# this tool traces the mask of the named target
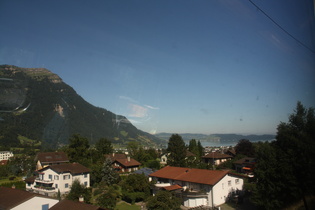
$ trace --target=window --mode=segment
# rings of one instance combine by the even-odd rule
[[[65,180],[70,179],[70,175],[64,175],[63,178]]]
[[[43,204],[42,206],[42,210],[48,210],[49,208],[49,204]]]
[[[50,173],[49,176],[48,176],[51,181],[52,179],[52,175]]]
[[[239,184],[239,179],[235,179],[235,184]]]
[[[59,176],[57,175],[55,175],[54,178],[55,180],[59,180]]]
[[[231,186],[231,181],[228,181],[228,186]]]
[[[69,186],[67,182],[65,185],[65,188],[68,188]]]
[[[84,178],[87,178],[87,174],[84,174]]]
[[[58,184],[55,184],[55,188],[58,188]]]
[[[86,187],[87,186],[87,182],[84,182],[84,186]]]

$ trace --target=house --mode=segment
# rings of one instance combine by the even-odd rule
[[[142,163],[140,163],[134,159],[124,154],[114,154],[114,153],[110,155],[105,155],[105,157],[110,158],[112,162],[113,166],[118,172],[122,172],[122,173],[126,172],[130,172],[137,171],[139,168],[141,164]]]
[[[69,210],[73,209],[78,210],[105,210],[105,209],[100,207],[84,203],[85,202],[78,202],[64,199],[55,205],[49,210]]]
[[[203,159],[205,163],[210,163],[215,165],[219,165],[224,162],[232,159],[232,156],[230,155],[225,154],[218,152],[211,152],[204,156],[202,156],[202,160]]]
[[[246,157],[244,158],[243,158],[234,162],[235,170],[240,173],[244,173],[249,175],[253,173],[254,167],[256,162],[255,158]]]
[[[232,174],[226,171],[199,169],[178,167],[167,166],[149,175],[149,176],[156,181],[154,192],[158,190],[168,190],[177,192],[179,196],[183,198],[183,205],[187,207],[205,206],[210,207],[214,207],[225,203],[228,198],[232,195],[238,191],[243,189],[243,179]]]
[[[234,158],[236,156],[236,152],[235,149],[231,148],[233,149],[229,149],[224,153],[231,156]]]
[[[10,151],[0,151],[0,161],[5,160],[10,160],[8,159],[14,156],[12,152]]]
[[[26,190],[29,191],[49,196],[55,196],[59,190],[61,194],[68,193],[73,181],[77,179],[82,184],[86,187],[90,187],[90,170],[84,166],[78,163],[63,163],[65,164],[54,165],[50,165],[41,169],[36,172],[38,172],[38,176],[25,179],[26,185]]]
[[[69,163],[69,160],[65,152],[41,152],[37,154],[35,158],[36,164],[36,170],[39,170],[50,165],[54,165],[66,163]]]
[[[163,166],[167,165],[168,155],[169,157],[170,153],[165,153],[161,155],[160,160],[160,164]],[[196,155],[191,152],[188,150],[186,150],[186,157],[185,159],[189,161],[193,161],[196,160]]]
[[[24,210],[28,209],[37,210],[47,210],[57,204],[59,201],[56,199],[36,194],[22,190],[18,189],[4,187],[0,187],[0,209],[7,210],[11,209],[18,210]]]

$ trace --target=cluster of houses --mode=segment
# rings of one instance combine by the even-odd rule
[[[242,176],[232,173],[228,170],[212,170],[178,167],[166,166],[159,170],[155,171],[140,168],[140,163],[125,154],[113,154],[104,155],[111,160],[113,166],[117,172],[124,173],[143,173],[147,175],[150,181],[154,181],[153,195],[160,190],[165,190],[173,192],[183,200],[183,205],[187,207],[195,207],[202,206],[213,207],[218,206],[226,202],[231,196],[235,196],[239,191],[243,190],[243,181]],[[63,209],[64,205],[69,209],[69,205],[88,205],[83,203],[78,204],[75,202],[64,200],[60,201],[55,199],[57,194],[63,195],[69,193],[72,184],[74,180],[79,180],[85,187],[90,187],[90,169],[78,163],[70,163],[67,155],[63,152],[47,152],[43,153],[38,153],[36,157],[36,176],[30,177],[25,179],[26,187],[26,191],[21,192],[21,190],[2,187],[0,189],[0,210],[2,203],[8,203],[7,206],[13,206],[12,202],[14,197],[25,197],[23,204],[16,200],[20,207],[12,209],[34,209],[29,207],[42,204],[41,209]],[[209,152],[201,158],[205,161],[204,162],[218,165],[235,157],[235,150],[229,150],[224,153],[219,151],[213,152]],[[236,171],[242,173],[251,173],[255,162],[253,158],[244,158],[235,162]],[[161,155],[161,165],[166,164],[168,154]],[[194,154],[187,152],[186,157],[194,157]],[[102,208],[89,205],[92,209],[102,209]],[[11,202],[9,196],[12,195]],[[11,209],[11,208],[2,208],[4,209]]]

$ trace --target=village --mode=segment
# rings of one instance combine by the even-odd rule
[[[109,209],[116,209],[119,202],[124,202],[131,206],[136,206],[140,209],[156,209],[153,197],[157,198],[168,192],[173,198],[174,203],[169,205],[168,209],[224,209],[223,204],[228,203],[233,206],[242,205],[245,194],[250,192],[250,188],[245,189],[244,184],[252,181],[254,177],[255,158],[246,156],[244,152],[247,148],[241,148],[250,146],[253,153],[253,146],[250,141],[243,139],[234,147],[200,147],[200,143],[195,140],[191,140],[189,145],[185,145],[180,135],[174,134],[170,139],[168,149],[164,150],[145,148],[135,144],[123,149],[114,149],[106,140],[107,148],[112,152],[107,154],[100,154],[98,162],[102,159],[101,169],[96,172],[95,165],[90,168],[86,166],[86,159],[82,157],[78,159],[74,158],[77,154],[69,152],[71,150],[48,152],[38,152],[32,162],[35,169],[30,176],[23,178],[24,188],[18,190],[16,186],[0,187],[0,201],[2,209]],[[1,151],[0,161],[3,166],[15,157],[11,151]],[[123,189],[118,196],[106,196],[110,191],[111,186],[119,186]],[[143,161],[141,154],[154,153],[152,160]],[[136,184],[147,185],[147,189],[137,188]],[[172,142],[181,145],[172,150]],[[176,160],[176,155],[181,155],[181,159]],[[102,191],[98,196],[95,191]],[[86,196],[88,191],[93,195]],[[95,178],[98,172],[100,177]],[[132,180],[131,176],[138,181]],[[78,140],[83,140],[77,136]],[[105,188],[100,186],[105,184]],[[127,189],[123,188],[128,185]],[[171,201],[163,201],[166,203]]]

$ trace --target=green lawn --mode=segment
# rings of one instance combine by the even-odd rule
[[[140,206],[136,205],[132,205],[125,202],[121,202],[117,204],[115,208],[115,210],[140,210],[141,208]]]

